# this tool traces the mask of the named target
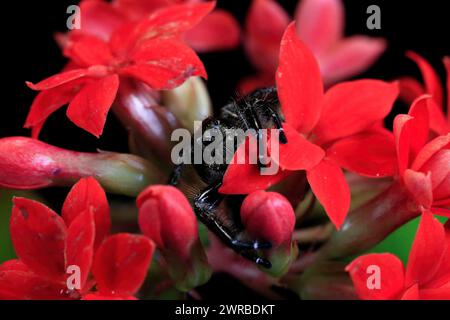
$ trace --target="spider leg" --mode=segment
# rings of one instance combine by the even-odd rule
[[[267,249],[271,247],[270,243],[255,241],[243,241],[238,239],[238,236],[243,232],[239,228],[227,226],[216,217],[216,211],[224,196],[219,193],[218,190],[221,186],[221,182],[207,188],[199,195],[194,200],[194,210],[201,221],[217,236],[228,246],[236,252],[260,265],[270,268],[270,262],[257,254],[256,250],[261,249]]]
[[[259,256],[254,252],[256,251],[242,251],[240,254],[245,258],[254,262],[258,265],[259,265],[267,269],[270,269],[272,266],[271,262],[268,260]]]
[[[178,185],[183,169],[184,165],[184,163],[180,163],[176,165],[175,166],[169,178],[168,184],[172,186],[174,186]]]
[[[282,126],[282,121],[278,114],[270,107],[271,106],[266,105],[265,106],[271,117],[276,127],[279,131],[279,137],[280,141],[282,144],[286,144],[288,142],[284,130]]]

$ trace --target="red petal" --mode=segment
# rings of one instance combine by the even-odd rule
[[[107,65],[114,59],[107,43],[95,37],[91,36],[82,36],[75,41],[71,42],[64,52],[65,55],[76,62],[78,65],[88,67],[94,65]]]
[[[374,38],[363,36],[352,36],[352,37],[344,39],[336,44],[334,48],[326,53],[319,57],[319,62],[324,80],[324,82],[328,85],[339,81],[340,80],[352,77],[368,69],[379,57],[385,50],[387,45],[385,40],[378,38]]]
[[[198,52],[204,52],[218,50],[233,49],[239,45],[240,37],[240,28],[238,23],[235,18],[231,14],[224,10],[219,9],[211,13],[207,16],[196,26],[185,34],[184,39],[190,46]]]
[[[106,41],[110,38],[112,32],[127,21],[121,10],[117,10],[115,7],[106,2],[100,1],[81,1],[80,7],[82,29],[73,31],[70,34],[81,32],[82,34],[87,35],[86,34],[94,36]]]
[[[75,97],[70,104],[67,110],[67,115],[71,121],[75,123],[79,127],[98,137],[102,134],[108,112],[116,96],[119,84],[119,76],[114,74],[97,80],[86,85],[83,88]]]
[[[94,178],[90,177],[79,180],[72,188],[67,196],[62,209],[62,216],[68,226],[84,211],[85,211],[92,207],[95,223],[95,247],[97,248],[108,234],[110,230],[111,223],[110,218],[110,211],[109,206],[105,192],[99,183]]]
[[[45,90],[39,93],[34,100],[27,117],[24,127],[27,128],[33,128],[33,138],[37,138],[44,122],[50,115],[61,107],[69,103],[77,93],[80,90],[82,81],[73,81],[51,89]],[[78,82],[78,84],[74,83]]]
[[[438,76],[430,64],[422,57],[416,53],[412,51],[407,51],[406,56],[415,62],[419,68],[422,74],[423,79],[425,84],[426,92],[432,95],[439,106],[443,106],[443,96],[442,87]]]
[[[385,254],[369,254],[358,257],[350,264],[346,267],[346,271],[349,272],[357,293],[361,299],[370,300],[376,300],[397,299],[404,287],[404,270],[402,262],[395,256],[386,252]],[[380,285],[379,289],[375,287],[369,288],[368,284],[374,284],[370,278],[371,276],[375,277],[377,268],[380,272]]]
[[[108,295],[104,295],[99,293],[96,293],[92,294],[88,294],[84,296],[82,300],[107,300],[105,301],[114,300],[138,300],[134,297],[132,296],[128,296]]]
[[[309,133],[314,127],[320,118],[323,93],[323,86],[318,65],[311,51],[297,37],[295,33],[295,26],[292,22],[287,29],[283,37],[280,50],[279,66],[277,71],[276,80],[278,91],[283,113],[288,123],[302,133]]]
[[[66,269],[70,266],[76,266],[80,269],[81,287],[83,288],[88,277],[92,263],[94,250],[95,229],[93,212],[92,207],[80,213],[72,222],[67,231],[66,254]]]
[[[350,207],[350,191],[341,168],[329,160],[324,159],[321,163],[311,170],[307,171],[307,178],[313,192],[323,206],[328,216],[335,226],[339,229],[345,219]]]
[[[141,27],[141,30],[151,27],[152,37],[159,37],[163,35],[166,37],[181,34],[191,29],[202,21],[214,8],[216,4],[214,0],[209,2],[186,4],[172,5],[161,9],[152,14],[148,21],[144,22]]]
[[[344,29],[344,14],[345,14],[343,5],[340,0],[302,0],[296,10],[295,19],[297,22],[297,33],[299,36],[308,46],[314,53],[319,55],[329,50],[342,37]]]
[[[450,300],[450,286],[445,286],[447,287],[432,289],[425,289],[420,291],[420,298],[423,300]]]
[[[412,103],[416,98],[425,93],[425,89],[423,88],[422,84],[415,79],[411,77],[403,77],[399,79],[398,80],[400,91],[400,99],[406,103],[408,105]]]
[[[0,300],[54,300],[67,298],[64,294],[66,288],[63,283],[53,283],[32,272],[25,264],[18,260],[6,261],[1,267],[0,265]]]
[[[374,177],[380,177],[393,176],[396,171],[396,165],[397,159],[395,145],[393,135],[386,130],[381,130],[377,131],[367,132],[339,140],[330,147],[327,151],[327,155],[340,166],[348,170],[363,176]]]
[[[147,237],[128,234],[117,234],[107,238],[96,252],[92,271],[97,282],[100,294],[108,294],[115,293],[119,295],[134,295],[138,290],[142,284],[146,276],[154,251],[154,245]]]
[[[408,114],[415,119],[409,121],[408,126],[410,126],[411,133],[415,138],[410,140],[410,152],[412,152],[412,160],[426,143],[428,141],[429,133],[429,120],[428,105],[430,100],[430,96],[424,95],[415,100],[412,104]]]
[[[430,124],[431,128],[436,132],[440,134],[444,134],[449,131],[449,127],[445,118],[443,110],[443,95],[442,88],[439,77],[433,69],[431,65],[422,57],[414,52],[410,51],[405,54],[416,63],[420,69],[425,83],[425,91],[433,96],[433,102],[429,103]]]
[[[400,175],[403,175],[404,171],[409,167],[410,157],[410,148],[411,132],[409,124],[413,118],[408,115],[399,114],[401,115],[396,116],[394,120],[394,134],[396,146],[397,153],[398,169]]]
[[[149,39],[178,37],[195,26],[206,16],[212,11],[215,6],[215,1],[210,2],[187,4],[173,5],[160,9],[155,12],[148,18],[136,24],[125,25],[116,31],[111,38],[111,47],[113,52],[118,53],[126,52],[132,49],[137,45],[142,42]]]
[[[417,204],[424,206],[426,208],[430,208],[433,202],[433,197],[431,177],[430,173],[426,174],[408,169],[404,172],[403,179],[406,187],[414,198]]]
[[[437,198],[445,198],[450,196],[450,193],[447,193],[443,190],[448,190],[450,187],[448,184],[448,177],[450,174],[450,149],[444,149],[437,152],[421,169],[422,172],[427,172],[431,173],[431,181],[433,188],[433,192]]]
[[[183,43],[177,40],[152,40],[145,43],[133,54],[132,58],[135,64],[121,70],[121,74],[134,77],[146,83],[151,87],[158,90],[167,89],[171,89],[180,85],[188,78],[192,76],[200,76],[206,79],[207,77],[206,72],[202,63],[195,52]]]
[[[426,285],[435,275],[444,256],[446,245],[446,238],[443,225],[438,220],[434,218],[432,213],[426,210],[422,215],[421,221],[411,250],[409,255],[408,264],[406,271],[406,285],[409,286],[417,283],[421,286]]]
[[[442,106],[438,105],[434,99],[429,102],[430,125],[431,129],[437,133],[438,134],[445,134],[449,132],[450,131],[450,127],[446,120],[444,115]]]
[[[388,83],[377,80],[356,80],[358,81],[345,82],[337,85],[328,90],[324,97],[322,115],[314,131],[320,141],[325,142],[355,134],[367,129],[386,117],[390,111],[398,95],[398,83]]]
[[[273,74],[277,67],[280,44],[283,34],[290,21],[288,14],[284,10],[281,5],[272,0],[254,0],[250,6],[245,25],[245,49],[251,61],[257,69],[269,74],[273,77]]]
[[[114,0],[114,7],[118,9],[118,11],[123,12],[127,15],[126,16],[133,20],[137,20],[142,19],[145,15],[163,7],[183,2],[185,0],[149,0],[145,1],[141,0]]]
[[[424,146],[420,151],[416,157],[413,163],[411,168],[414,170],[419,171],[426,163],[429,160],[438,152],[443,149],[448,149],[450,146],[450,132],[449,134],[442,136],[437,137]]]
[[[248,155],[257,154],[257,150],[252,147],[256,146],[255,138],[252,136],[248,136],[245,141],[238,148],[234,156],[225,173],[221,187],[218,191],[224,194],[247,194],[257,190],[264,190],[275,184],[288,176],[291,172],[279,170],[277,174],[273,175],[262,175],[260,169],[257,164],[251,162]],[[252,143],[249,142],[253,139]]]
[[[36,84],[29,82],[25,82],[29,87],[34,90],[47,90],[73,81],[79,79],[88,75],[88,69],[76,69],[57,74],[50,77]]]
[[[438,270],[434,276],[432,281],[426,286],[429,288],[438,288],[446,285],[450,285],[450,222],[447,221],[444,227],[446,234],[446,247],[445,254],[440,265]],[[433,215],[435,213],[433,209]]]
[[[418,300],[420,299],[419,286],[418,284],[415,284],[412,286],[404,292],[401,298],[401,300]]]
[[[64,251],[66,239],[66,228],[64,222],[60,216],[41,203],[23,198],[14,198],[14,204],[11,217],[10,226],[11,237],[17,256],[31,269],[38,275],[51,279],[60,280],[65,274],[65,262]]]
[[[323,149],[307,140],[286,122],[283,126],[288,142],[289,143],[283,144],[279,143],[279,157],[278,162],[283,170],[307,170],[311,169],[319,163],[324,158],[325,154]],[[278,160],[275,159],[273,154],[270,156],[276,161]]]

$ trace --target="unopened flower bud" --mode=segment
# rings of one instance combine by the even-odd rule
[[[88,153],[77,152],[58,148],[34,139],[22,137],[9,137],[0,139],[0,186],[15,189],[35,189],[61,185],[70,186],[83,177],[95,177],[108,192],[133,196],[137,194],[150,184],[159,183],[162,179],[157,168],[153,167],[145,160],[133,155],[108,152]]]
[[[183,126],[191,131],[194,131],[194,121],[201,121],[212,115],[211,101],[206,87],[202,79],[198,77],[191,77],[182,85],[172,90],[164,91],[162,94],[162,99],[163,105],[169,108]]]
[[[148,188],[140,194],[137,200],[137,205],[139,209],[139,224],[142,232],[156,243],[158,248],[166,261],[168,270],[178,289],[187,291],[208,281],[211,275],[211,271],[204,251],[199,239],[197,219],[188,201],[181,191],[171,186],[156,185]]]
[[[279,276],[285,273],[288,269],[290,264],[297,254],[297,247],[292,241],[292,236],[295,224],[295,213],[289,201],[282,195],[274,192],[256,191],[247,196],[244,201],[241,208],[241,219],[247,231],[251,236],[263,241],[269,241],[272,245],[272,249],[265,251],[266,257],[272,262],[272,267],[266,271],[275,276]]]

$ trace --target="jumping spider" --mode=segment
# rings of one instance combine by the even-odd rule
[[[200,221],[204,224],[229,247],[246,258],[266,268],[271,268],[271,262],[259,255],[258,250],[271,248],[271,244],[267,242],[261,242],[257,240],[249,240],[247,235],[238,215],[234,215],[220,208],[225,196],[218,192],[228,165],[225,160],[219,163],[205,164],[193,164],[195,172],[199,176],[203,186],[200,191],[192,195],[191,202]],[[226,137],[226,129],[241,129],[245,131],[252,129],[256,132],[258,143],[262,138],[261,129],[277,129],[279,133],[279,141],[283,144],[287,143],[287,139],[283,130],[279,103],[276,88],[267,88],[257,90],[246,96],[237,99],[223,107],[218,118],[207,118],[202,123],[202,132],[209,130],[216,130]],[[179,163],[175,167],[168,184],[178,185],[185,163]],[[202,150],[211,142],[193,138],[191,142],[191,154],[197,145]],[[232,150],[224,148],[223,155],[234,154],[239,146],[237,142]],[[263,167],[262,154],[258,148],[258,165]]]

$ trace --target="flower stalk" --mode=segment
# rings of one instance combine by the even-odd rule
[[[394,182],[389,188],[371,200],[350,212],[341,229],[335,232],[329,241],[321,249],[318,253],[317,259],[335,259],[345,257],[362,252],[373,247],[384,239],[392,232],[401,226],[419,215],[420,211],[419,207],[410,199],[410,195],[403,185],[398,182]]]

